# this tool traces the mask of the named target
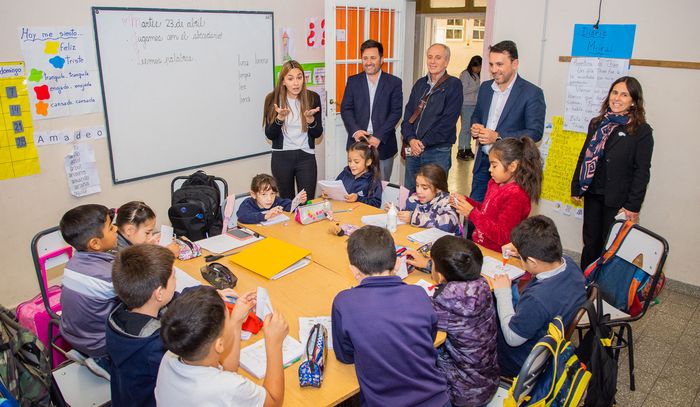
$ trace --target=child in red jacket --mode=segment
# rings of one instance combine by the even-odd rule
[[[510,242],[510,231],[530,214],[531,201],[537,201],[540,195],[543,174],[539,151],[533,140],[528,137],[502,139],[494,143],[489,155],[489,170],[492,177],[489,181],[485,198],[482,203],[458,194],[452,194],[452,205],[457,212],[473,223],[475,228],[471,238],[474,242],[489,249],[500,252],[502,246]]]

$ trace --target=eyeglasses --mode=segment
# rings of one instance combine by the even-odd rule
[[[227,267],[222,264],[217,262],[213,262],[201,267],[200,272],[207,282],[218,289],[234,288],[237,283],[237,278]]]

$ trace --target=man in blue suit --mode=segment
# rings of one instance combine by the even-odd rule
[[[483,202],[490,177],[488,153],[495,142],[499,139],[509,137],[529,137],[538,142],[543,134],[546,106],[543,92],[540,88],[517,75],[518,61],[518,52],[515,42],[506,40],[490,47],[489,58],[489,68],[493,79],[481,84],[474,113],[471,118],[471,135],[478,141],[473,170],[472,188],[470,197],[479,202]]]
[[[364,72],[349,77],[341,105],[341,116],[348,134],[348,138],[346,148],[358,141],[366,141],[371,145],[378,149],[382,179],[388,181],[391,176],[394,159],[397,152],[396,126],[401,117],[403,99],[401,79],[388,73],[381,71],[383,60],[383,47],[381,43],[371,39],[364,42],[361,46],[361,50]]]

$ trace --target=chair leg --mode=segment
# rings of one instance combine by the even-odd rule
[[[635,392],[635,387],[634,364],[634,344],[633,340],[632,329],[630,325],[626,325],[627,329],[628,353],[629,364],[630,384],[630,390]]]

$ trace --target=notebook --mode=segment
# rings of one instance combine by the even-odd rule
[[[241,367],[249,373],[259,379],[265,378],[266,368],[266,361],[265,340],[261,339],[251,345],[241,349],[239,362]],[[284,340],[282,347],[283,359],[283,364],[285,368],[300,360],[304,350],[304,346],[298,341],[290,336],[287,336]]]
[[[446,232],[440,229],[433,227],[412,234],[407,237],[409,241],[416,242],[423,244],[433,243],[434,242],[441,237],[446,236],[454,236],[453,233]]]
[[[231,262],[236,264],[264,277],[270,279],[276,279],[300,268],[309,263],[310,251],[272,237],[267,238],[254,244],[240,252],[228,257]]]

